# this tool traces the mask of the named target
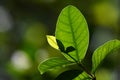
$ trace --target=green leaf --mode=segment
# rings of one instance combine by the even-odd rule
[[[62,73],[58,76],[57,77],[55,80],[72,80],[81,73],[82,73],[82,69],[81,71],[79,70],[68,70],[70,71],[66,71]]]
[[[52,58],[50,59],[49,59],[45,61],[40,64],[39,63],[38,69],[40,72],[42,74],[50,70],[52,70],[58,67],[64,67],[73,63],[69,61],[62,58]]]
[[[65,48],[61,41],[57,39],[56,40],[60,50],[62,50],[60,51],[65,53]]]
[[[47,36],[47,40],[49,44],[49,45],[56,49],[58,49],[58,47],[55,36],[47,35],[46,38]]]
[[[55,35],[57,39],[61,41],[64,45],[65,47],[72,46],[76,49],[75,51],[71,52],[70,51],[70,55],[78,61],[81,61],[85,56],[88,46],[89,40],[89,36],[88,27],[85,19],[81,12],[75,7],[71,5],[70,5],[66,7],[61,11],[61,12],[58,18],[58,20],[56,26],[56,30]],[[73,61],[67,54],[63,54],[68,60]]]
[[[71,52],[75,50],[75,48],[71,46],[70,46],[66,48],[66,53],[67,53]]]
[[[91,80],[91,79],[86,72],[84,72],[82,73],[72,80]]]
[[[120,41],[118,40],[112,40],[110,41],[109,41],[104,44],[96,49],[93,54],[92,59],[92,65],[93,63],[92,72],[94,73],[99,65],[108,54],[113,51],[119,48],[120,48]]]

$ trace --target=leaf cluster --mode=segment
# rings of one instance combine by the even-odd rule
[[[63,68],[63,66],[69,66],[69,65],[74,63],[78,65],[84,71],[80,71],[79,73],[80,74],[75,76],[70,79],[63,79],[66,80],[96,80],[96,78],[95,73],[98,67],[105,57],[111,52],[115,50],[120,48],[120,41],[116,39],[115,40],[111,40],[98,47],[94,52],[92,56],[92,70],[90,71],[82,64],[82,60],[83,60],[86,54],[89,42],[89,33],[87,23],[84,17],[80,11],[75,7],[71,5],[69,5],[63,9],[60,14],[58,18],[58,20],[56,26],[55,36],[53,36],[47,35],[47,39],[49,44],[56,49],[60,50],[63,55],[64,55],[66,59],[59,58],[52,58],[45,61],[41,63],[40,64],[38,68],[41,74],[42,74],[50,70],[52,70],[56,68],[56,67],[60,67]],[[64,71],[63,75],[65,75],[65,73],[69,73],[69,71],[65,72]],[[61,75],[62,77],[62,73],[59,77],[59,79]]]

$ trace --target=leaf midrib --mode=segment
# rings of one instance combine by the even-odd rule
[[[74,33],[72,24],[70,14],[70,7],[68,7],[68,18],[70,27],[72,34],[73,38],[72,36],[73,40],[74,46],[76,50],[75,49],[76,53],[76,56],[78,60],[76,61],[79,61],[79,57],[78,53],[77,44],[75,40],[75,34]]]

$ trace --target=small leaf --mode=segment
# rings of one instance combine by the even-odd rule
[[[82,61],[80,60],[84,59],[88,46],[89,40],[89,33],[87,24],[85,19],[81,12],[75,7],[71,5],[69,5],[63,9],[60,14],[58,18],[58,20],[56,26],[56,30],[55,35],[57,39],[61,41],[64,45],[65,49],[66,48],[69,46],[73,46],[76,50],[72,52],[70,52],[70,55],[75,59],[78,61]],[[68,60],[72,61],[74,60],[70,58],[67,54],[63,54]]]
[[[72,80],[91,80],[91,79],[86,72],[83,72],[80,74],[75,78]]]
[[[49,45],[56,49],[59,49],[57,44],[55,36],[47,35],[46,38],[47,36],[47,40],[49,44]]]
[[[71,52],[75,50],[75,48],[71,46],[70,46],[66,48],[66,53],[67,53]]]
[[[61,41],[57,39],[56,40],[60,50],[62,50],[60,51],[65,53],[65,48]]]
[[[93,63],[92,68],[92,72],[94,73],[99,65],[108,54],[113,51],[119,48],[120,48],[120,41],[118,40],[112,40],[110,41],[109,41],[97,48],[94,52],[92,58],[92,65]]]
[[[42,74],[50,70],[52,70],[58,67],[61,67],[66,66],[70,64],[72,64],[72,62],[70,62],[67,60],[60,58],[52,58],[50,59],[49,59],[45,61],[40,64],[39,63],[38,69],[40,72]]]
[[[57,77],[55,80],[72,80],[81,73],[83,72],[79,70],[68,70],[70,71],[66,71],[62,73],[58,76]]]

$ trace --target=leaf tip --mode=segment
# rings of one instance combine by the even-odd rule
[[[39,64],[38,66],[38,70],[42,76],[43,72],[44,73],[41,69],[41,64]]]

